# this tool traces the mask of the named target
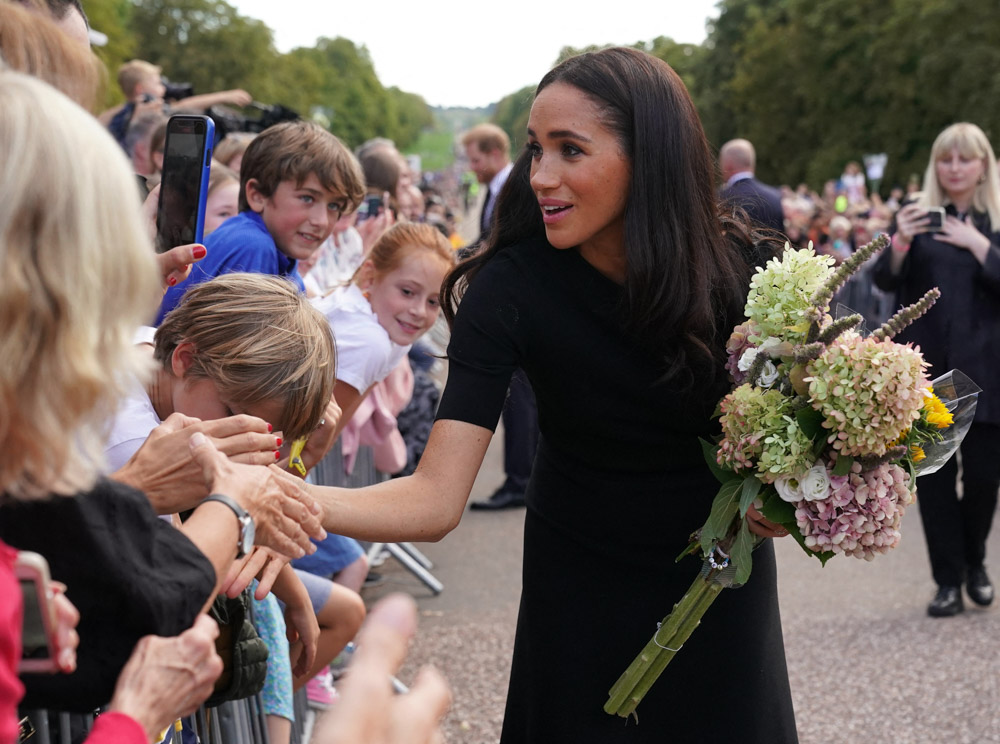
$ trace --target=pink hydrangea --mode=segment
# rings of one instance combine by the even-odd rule
[[[747,376],[745,372],[741,371],[738,366],[739,361],[746,351],[754,346],[749,340],[749,336],[755,332],[753,325],[748,322],[736,326],[726,344],[727,358],[725,366],[735,384],[739,385],[746,381]]]
[[[860,463],[855,462],[848,476],[829,475],[831,485],[829,497],[821,500],[796,502],[795,520],[808,548],[816,552],[830,551],[868,560],[895,547],[900,539],[900,523],[905,507],[913,502],[914,498],[909,486],[910,476],[904,469],[893,463],[886,463],[868,471],[862,471]],[[832,462],[827,467],[832,470]]]

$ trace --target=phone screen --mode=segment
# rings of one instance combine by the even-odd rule
[[[209,171],[214,138],[214,125],[209,117],[188,115],[176,115],[171,117],[168,123],[157,215],[157,251],[163,252],[179,245],[201,242],[203,235],[204,215]]]
[[[20,583],[23,601],[22,640],[22,659],[50,659],[50,652],[48,638],[39,598],[39,590],[36,580],[21,578]]]

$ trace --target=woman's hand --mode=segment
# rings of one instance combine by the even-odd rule
[[[968,216],[963,221],[948,214],[941,230],[936,237],[941,241],[969,251],[981,265],[984,265],[991,245],[989,238],[978,230]]]
[[[256,544],[271,548],[287,557],[296,558],[315,552],[316,548],[309,538],[325,539],[327,534],[319,522],[320,505],[306,493],[300,480],[284,473],[275,466],[264,467],[235,463],[218,450],[202,432],[196,432],[191,436],[189,445],[195,459],[202,469],[203,477],[211,492],[223,493],[234,499],[251,515],[255,526]]]
[[[221,585],[219,591],[231,598],[237,597],[251,582],[255,577],[258,581],[258,586],[254,593],[255,599],[262,600],[270,592],[275,580],[280,572],[290,561],[289,557],[265,547],[255,546],[253,550],[242,559],[235,561]]]
[[[192,713],[212,692],[215,681],[223,670],[223,664],[215,649],[215,640],[219,633],[218,625],[208,616],[200,615],[192,627],[177,637],[169,638],[146,636],[140,640],[119,676],[109,710],[125,714],[136,720],[145,730],[150,741],[155,741],[160,732],[178,718]]]
[[[915,235],[928,232],[930,220],[925,210],[916,204],[911,203],[899,209],[896,214],[896,232],[897,242],[909,247]]]
[[[781,525],[770,521],[763,517],[757,509],[751,504],[747,511],[746,515],[748,526],[751,532],[761,537],[770,538],[785,537],[790,533]]]
[[[279,439],[269,431],[269,425],[261,419],[246,415],[241,415],[205,422],[175,412],[154,429],[142,446],[125,465],[110,477],[145,492],[158,514],[169,514],[192,508],[210,493],[202,468],[194,460],[188,443],[193,432],[201,432],[210,438],[217,449],[238,463],[266,465],[275,462]]]
[[[338,686],[341,700],[320,722],[313,740],[319,744],[429,744],[444,741],[438,724],[450,705],[451,695],[445,680],[435,669],[426,667],[421,670],[407,695],[394,695],[388,678],[399,669],[405,657],[408,643],[416,629],[416,608],[412,599],[406,595],[394,594],[379,602],[373,609],[359,634],[358,647],[351,664],[350,672]]]
[[[161,282],[164,288],[174,286],[184,281],[190,273],[190,266],[207,255],[207,249],[202,244],[189,244],[175,247],[165,252],[156,254],[156,258],[161,274]],[[157,228],[156,224],[160,184],[150,190],[142,206],[142,213],[147,225],[147,231],[152,242],[156,240]]]
[[[76,652],[79,645],[79,636],[76,629],[80,619],[80,613],[65,595],[66,587],[63,583],[56,581],[51,581],[52,601],[55,615],[56,647],[58,649],[56,662],[60,672],[68,674],[75,672],[77,659]]]

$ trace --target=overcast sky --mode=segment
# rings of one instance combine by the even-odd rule
[[[621,0],[609,3],[592,0],[549,2],[518,0],[479,2],[472,0],[385,0],[379,2],[300,0],[229,0],[244,15],[263,20],[274,32],[278,51],[286,52],[297,46],[312,46],[318,36],[343,37],[368,48],[381,84],[421,95],[430,105],[478,107],[488,105],[524,86],[535,84],[549,70],[563,46],[581,47],[590,44],[630,44],[667,35],[676,41],[700,44],[706,37],[706,19],[718,17],[717,0]]]

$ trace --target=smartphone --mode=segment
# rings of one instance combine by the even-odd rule
[[[57,657],[57,647],[55,634],[56,618],[49,569],[46,559],[37,553],[20,551],[15,563],[15,571],[19,581],[23,600],[22,643],[22,654],[18,669],[19,673],[58,672]]]
[[[208,183],[214,143],[214,122],[208,116],[179,114],[170,117],[168,121],[157,213],[156,250],[161,253],[180,245],[202,242]]]
[[[928,227],[928,231],[933,232],[940,232],[943,228],[945,216],[945,210],[941,207],[929,207],[927,211],[926,215],[929,220]]]
[[[383,209],[383,201],[381,196],[368,196],[358,208],[357,222],[363,221],[367,219],[377,217]]]

